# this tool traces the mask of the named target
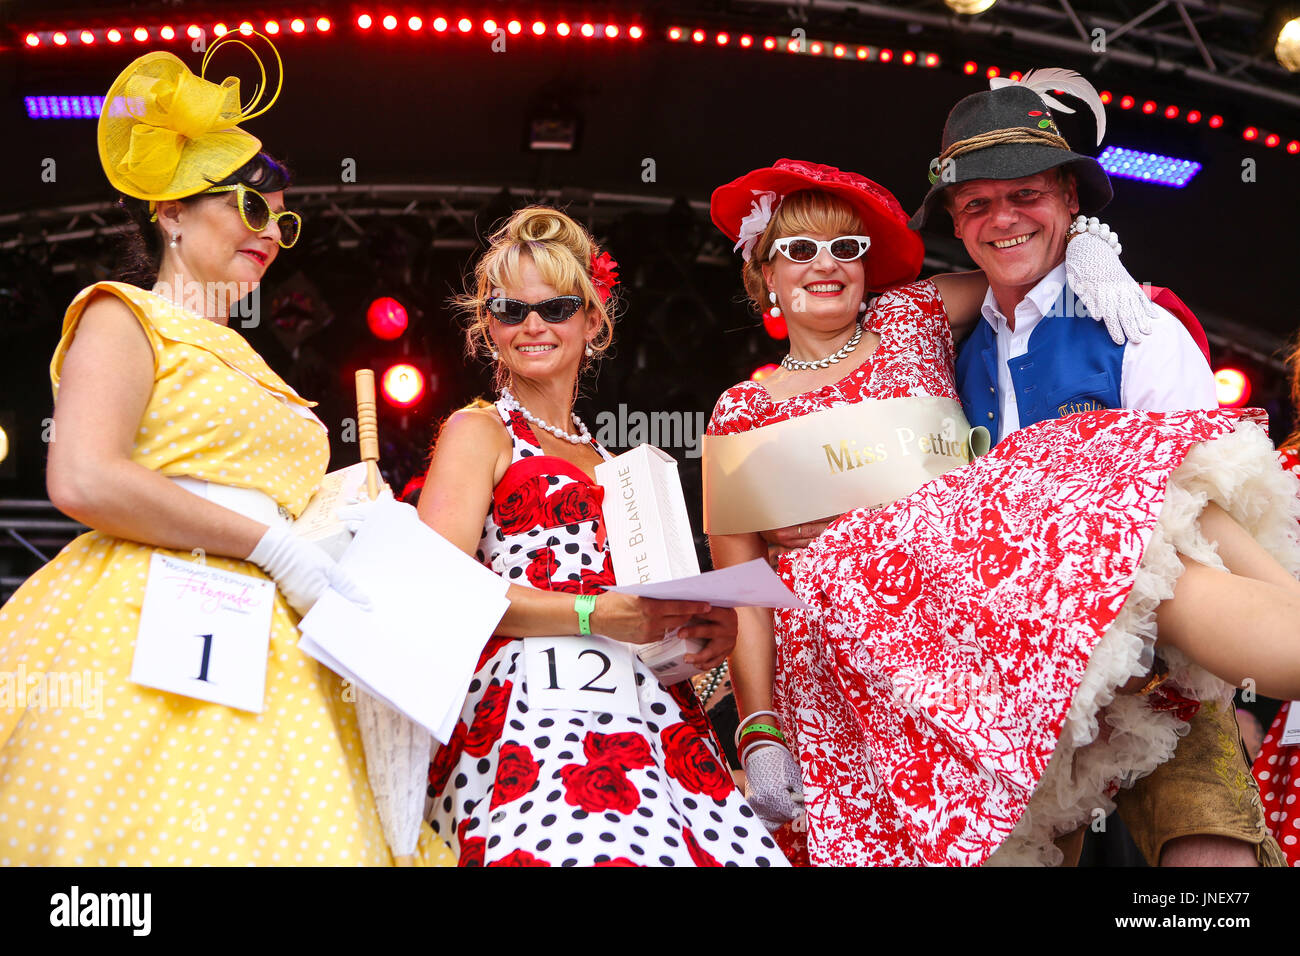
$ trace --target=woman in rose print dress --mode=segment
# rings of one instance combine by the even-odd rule
[[[1128,776],[1146,774],[1172,755],[1191,703],[1225,694],[1247,675],[1271,696],[1300,690],[1300,586],[1288,572],[1300,569],[1295,523],[1297,483],[1276,466],[1270,442],[1245,411],[1145,413],[1115,409],[1044,422],[1009,435],[990,454],[929,481],[889,506],[844,513],[806,549],[783,556],[779,570],[810,611],[742,610],[732,666],[752,805],[772,826],[806,811],[807,853],[818,864],[953,865],[1060,862],[1053,839],[1085,823]],[[719,398],[710,426],[712,436],[733,435],[860,403],[925,396],[956,400],[946,289],[915,281],[923,250],[892,194],[862,176],[784,159],[714,192],[714,221],[733,239],[746,236],[740,217],[770,192],[746,258],[745,280],[752,302],[766,308],[770,291],[786,316],[794,359],[814,360],[839,350],[840,363],[733,386]],[[715,565],[728,566],[767,553],[757,533],[711,534]],[[1169,681],[1153,673],[1157,626]],[[855,327],[868,290],[886,290]],[[784,239],[820,242],[811,257]]]
[[[435,530],[510,580],[510,607],[482,655],[453,739],[438,751],[430,770],[430,823],[458,851],[461,865],[518,866],[655,866],[784,865],[784,858],[735,787],[690,684],[663,688],[632,651],[634,645],[659,640],[672,627],[707,641],[696,662],[704,669],[721,662],[734,644],[736,612],[687,602],[655,601],[602,592],[615,583],[593,467],[608,456],[571,412],[580,371],[612,338],[608,297],[616,279],[612,262],[576,222],[550,207],[520,209],[495,235],[476,269],[474,290],[461,301],[470,317],[469,350],[492,354],[501,395],[494,404],[477,403],[452,415],[441,429],[419,505],[420,516]]]

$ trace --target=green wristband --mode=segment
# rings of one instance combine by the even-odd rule
[[[760,732],[772,735],[782,741],[786,740],[778,727],[768,724],[755,723],[749,725],[742,730],[739,736],[742,740],[747,735],[754,732]]]
[[[591,634],[590,623],[590,615],[595,610],[596,595],[580,595],[574,599],[574,608],[578,616],[579,628],[580,635],[586,636]]]

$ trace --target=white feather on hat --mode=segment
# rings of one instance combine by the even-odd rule
[[[1013,85],[1019,85],[1027,87],[1037,94],[1050,107],[1065,113],[1074,113],[1075,110],[1066,106],[1048,94],[1058,90],[1083,100],[1092,111],[1096,119],[1097,135],[1097,146],[1102,143],[1106,126],[1105,109],[1099,95],[1092,84],[1075,71],[1058,68],[1046,68],[1028,71],[1020,80],[998,77],[990,78],[990,89],[994,90]]]

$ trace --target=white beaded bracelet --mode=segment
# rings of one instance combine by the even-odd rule
[[[1123,251],[1117,233],[1111,230],[1108,224],[1102,222],[1096,217],[1085,217],[1080,215],[1073,222],[1068,233],[1071,236],[1084,233],[1089,233],[1097,236],[1107,241],[1113,251],[1118,255]]]

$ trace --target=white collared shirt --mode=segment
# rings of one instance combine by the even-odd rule
[[[1120,393],[1122,407],[1158,411],[1217,408],[1218,404],[1212,371],[1202,352],[1179,320],[1167,311],[1157,306],[1160,316],[1152,320],[1152,331],[1138,343],[1127,343],[1122,361]],[[1061,263],[1040,280],[1015,309],[1015,330],[1011,331],[990,287],[982,305],[982,317],[996,332],[1000,428],[999,440],[1021,427],[1015,390],[1009,367],[1009,360],[1027,354],[1030,335],[1057,300],[1066,282],[1066,266]]]

